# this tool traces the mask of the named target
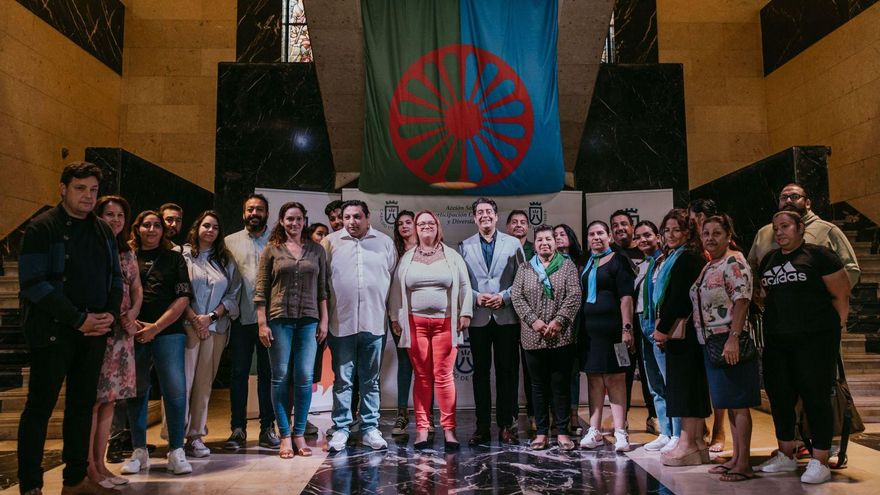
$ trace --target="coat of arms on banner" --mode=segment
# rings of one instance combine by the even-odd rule
[[[632,221],[633,225],[634,225],[638,224],[640,220],[638,208],[634,208],[630,207],[632,208],[624,208],[624,210],[630,217]]]
[[[473,363],[472,356],[469,344],[469,337],[463,345],[459,346],[455,366],[455,371],[458,376],[470,376],[473,372],[474,368]]]
[[[383,220],[386,225],[394,226],[397,216],[399,212],[399,206],[398,201],[394,200],[386,201],[383,213]]]
[[[534,226],[538,226],[544,222],[544,210],[541,202],[531,202],[528,211],[529,223]]]

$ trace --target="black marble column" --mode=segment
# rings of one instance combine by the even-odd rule
[[[282,62],[282,32],[281,28],[284,0],[238,0],[238,15],[236,53],[236,61],[241,62]]]
[[[231,226],[230,231],[241,228],[241,201],[257,187],[322,191],[332,191],[335,183],[335,173],[319,87],[314,64],[306,63],[251,64],[235,63],[221,63],[219,69],[215,186],[217,208]]]
[[[122,74],[122,58],[124,30],[125,6],[118,0],[16,0],[21,4],[72,41],[94,56],[117,73]]]
[[[615,53],[614,62],[621,64],[642,64],[659,62],[657,29],[657,13],[656,0],[617,0],[614,10],[614,35]]]
[[[698,187],[691,191],[691,197],[713,199],[721,210],[729,214],[733,219],[741,246],[750,246],[755,235],[760,228],[770,222],[773,215],[778,209],[778,195],[786,184],[794,182],[801,184],[806,188],[810,197],[812,210],[819,216],[827,219],[831,218],[828,185],[827,158],[830,154],[830,148],[822,146],[807,146],[790,148]]]
[[[876,0],[771,0],[760,12],[762,36],[764,72],[767,75],[878,1]]]
[[[105,176],[100,187],[100,194],[119,194],[129,201],[133,216],[144,210],[158,208],[162,203],[171,202],[180,205],[184,210],[184,224],[180,234],[173,241],[182,245],[191,225],[200,213],[213,207],[213,193],[167,170],[121,148],[85,148],[85,159],[102,167]]]
[[[599,71],[575,169],[576,187],[585,192],[596,192],[672,188],[674,193],[674,205],[684,206],[688,200],[687,146],[686,141],[683,72],[681,64],[647,64],[643,65],[602,65]]]

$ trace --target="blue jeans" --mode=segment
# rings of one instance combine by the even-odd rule
[[[665,387],[666,377],[666,354],[656,346],[652,334],[654,329],[642,330],[645,338],[641,340],[647,381],[650,392],[653,399],[658,421],[662,435],[670,436],[679,436],[681,431],[681,418],[667,418],[666,409],[666,391]]]
[[[133,448],[144,448],[146,444],[146,437],[149,391],[149,377],[151,365],[155,368],[163,398],[169,441],[169,446],[171,450],[183,447],[186,422],[186,406],[185,352],[186,334],[160,334],[147,344],[135,343],[135,362],[138,381],[146,377],[144,393],[127,400],[127,405]]]
[[[354,335],[343,337],[328,336],[332,359],[332,365],[335,376],[333,389],[334,401],[332,417],[336,431],[348,432],[352,419],[351,401],[352,397],[352,378],[356,371],[359,382],[361,430],[364,434],[378,427],[380,394],[379,383],[380,359],[382,350],[383,336],[360,332]]]
[[[298,436],[304,435],[312,397],[312,388],[314,365],[317,350],[316,329],[319,322],[313,318],[280,318],[269,321],[274,341],[268,350],[271,367],[272,398],[280,436],[283,438],[291,435],[288,410],[290,385],[290,373],[292,370],[294,383],[294,414],[293,435]]]
[[[238,320],[234,320],[230,332],[229,347],[231,372],[230,385],[231,429],[240,428],[245,431],[247,427],[247,419],[246,415],[248,396],[248,383],[254,355],[256,352],[257,370],[257,390],[261,430],[272,427],[275,418],[271,395],[271,372],[268,355],[268,350],[259,342],[257,324],[242,325]]]

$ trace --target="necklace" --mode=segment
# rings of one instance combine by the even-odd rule
[[[432,256],[437,253],[438,249],[439,248],[435,246],[431,251],[425,251],[420,245],[417,249],[418,253],[422,255],[423,256],[428,257]]]

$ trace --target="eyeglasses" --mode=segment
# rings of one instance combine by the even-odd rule
[[[437,223],[433,221],[428,221],[424,222],[420,222],[416,224],[418,228],[433,227],[437,225]]]
[[[796,202],[803,198],[805,198],[806,197],[797,193],[792,193],[790,194],[784,194],[780,195],[779,199],[781,202],[788,201]]]

